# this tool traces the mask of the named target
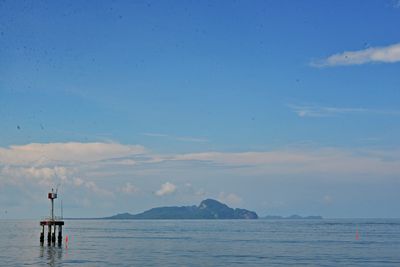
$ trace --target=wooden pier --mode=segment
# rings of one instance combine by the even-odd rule
[[[60,218],[54,216],[54,201],[57,197],[57,190],[55,193],[53,189],[52,188],[52,192],[48,193],[48,197],[51,201],[51,215],[50,217],[45,219],[45,220],[40,221],[41,230],[40,239],[40,243],[42,244],[44,243],[45,233],[45,229],[47,225],[48,230],[47,237],[47,241],[49,245],[57,243],[56,242],[56,233],[58,229],[57,240],[58,245],[62,245],[62,226],[64,225],[64,221]]]

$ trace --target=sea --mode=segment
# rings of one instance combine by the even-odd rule
[[[0,220],[0,266],[400,266],[400,219],[334,219],[312,220],[260,220],[66,220],[63,232],[63,244],[59,246],[47,245],[47,239],[42,246],[39,241],[40,231],[39,220]],[[68,243],[64,241],[68,235]]]

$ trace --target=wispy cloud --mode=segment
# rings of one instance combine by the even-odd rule
[[[303,117],[328,117],[341,115],[346,114],[369,114],[392,115],[396,116],[400,115],[400,110],[391,110],[369,109],[365,108],[337,107],[328,106],[308,105],[296,105],[288,104],[287,106],[295,112],[298,116]]]
[[[142,133],[142,135],[152,137],[170,137],[166,134],[156,133]]]
[[[97,194],[102,196],[106,196],[111,197],[109,196],[114,196],[113,192],[110,191],[103,188],[100,188],[96,183],[92,181],[89,181],[84,183],[85,187],[90,190]]]
[[[155,192],[155,195],[160,196],[168,195],[174,193],[176,190],[176,185],[173,184],[169,182],[165,182],[167,183],[162,184],[160,189]]]
[[[129,182],[127,182],[124,186],[120,188],[120,191],[126,194],[133,194],[138,192],[140,190],[135,186],[133,185]]]
[[[211,152],[184,154],[175,156],[175,160],[182,161],[197,161],[206,164],[216,164],[234,168],[231,172],[236,174],[241,171],[247,175],[256,174],[272,175],[273,174],[306,174],[329,173],[336,176],[353,174],[384,175],[400,174],[400,151],[350,150],[325,147],[308,149],[304,148],[258,152],[241,152],[235,153],[229,152]],[[242,169],[237,169],[238,165]],[[230,171],[228,167],[227,171]]]
[[[195,137],[185,136],[177,136],[169,135],[161,133],[142,133],[142,135],[150,137],[154,137],[167,138],[173,140],[185,142],[201,142],[199,143],[209,142],[208,139],[204,138]]]
[[[117,157],[142,154],[146,152],[143,146],[137,145],[124,145],[117,143],[90,143],[68,142],[66,143],[32,143],[24,145],[16,145],[5,148],[0,148],[0,163],[11,164],[44,164],[60,162],[90,162]]]
[[[359,65],[369,63],[394,63],[400,61],[400,42],[392,45],[381,47],[373,47],[361,50],[353,51],[347,51],[340,53],[335,54],[323,59],[312,61],[310,65],[314,67],[324,67],[350,65]]]

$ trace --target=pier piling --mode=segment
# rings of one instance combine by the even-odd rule
[[[47,239],[49,245],[51,242],[51,225],[48,225],[48,234]]]
[[[58,245],[61,245],[62,243],[62,225],[59,225],[58,228],[59,232],[58,230]]]
[[[40,243],[44,243],[44,225],[42,225],[42,227],[40,237]]]

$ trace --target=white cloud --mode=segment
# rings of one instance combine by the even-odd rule
[[[96,183],[92,181],[89,181],[84,183],[85,187],[90,190],[99,195],[103,196],[107,196],[109,197],[115,195],[112,192],[103,188],[98,187]]]
[[[342,107],[319,106],[317,105],[296,105],[288,104],[287,106],[291,109],[300,117],[329,117],[341,115],[346,114],[370,114],[385,115],[400,116],[400,110],[389,110],[369,109],[357,107],[358,108]]]
[[[89,143],[69,142],[67,143],[33,143],[25,145],[14,145],[7,148],[0,148],[0,163],[5,164],[45,164],[61,162],[91,162],[118,157],[141,154],[145,153],[144,147],[139,145],[126,145],[115,143]]]
[[[49,187],[52,186],[56,186],[56,184],[67,180],[68,170],[64,167],[54,166],[56,167],[37,167],[33,166],[29,167],[11,166],[6,166],[1,169],[0,174],[0,179],[3,177],[9,183],[15,184],[19,184],[23,185],[26,180],[28,180],[41,185]]]
[[[105,196],[109,197],[114,196],[114,193],[111,191],[104,188],[100,188],[94,181],[89,181],[86,179],[85,179],[78,177],[74,177],[74,178],[67,180],[66,184],[68,185],[72,185],[78,188],[81,187],[85,188],[96,194],[101,196]]]
[[[400,42],[392,45],[381,47],[368,48],[366,49],[355,51],[346,51],[342,53],[335,54],[324,59],[312,62],[310,66],[319,67],[325,67],[343,65],[358,65],[377,62],[384,63],[394,63],[400,61]]]
[[[96,183],[80,177],[76,177],[76,169],[57,166],[51,167],[39,167],[35,166],[27,167],[9,165],[11,166],[6,166],[0,169],[0,182],[7,184],[16,185],[20,187],[34,188],[38,186],[44,188],[55,188],[61,186],[72,186],[76,188],[83,187],[98,195],[105,196],[113,196],[112,192],[106,189],[98,187]]]
[[[138,192],[139,191],[137,187],[128,182],[124,185],[124,186],[120,188],[120,191],[127,194],[133,194]]]
[[[73,185],[77,187],[79,187],[84,184],[84,180],[80,179],[82,178],[77,177],[73,179]]]
[[[165,182],[167,183],[162,184],[160,189],[154,193],[156,194],[154,195],[161,196],[162,196],[174,193],[176,190],[176,185],[173,184],[169,182]]]
[[[228,204],[226,205],[232,206],[237,205],[242,203],[242,198],[237,195],[233,193],[229,193],[227,194],[224,192],[220,192],[218,196],[218,200],[223,203]]]

